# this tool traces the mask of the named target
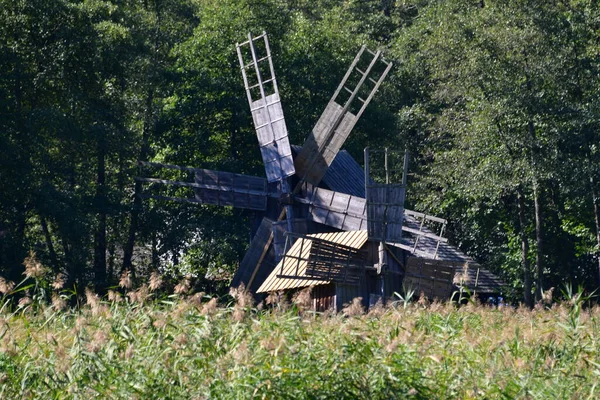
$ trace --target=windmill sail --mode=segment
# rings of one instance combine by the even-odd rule
[[[247,96],[251,111],[267,176],[269,182],[281,181],[295,173],[294,164],[288,137],[288,133],[285,121],[272,61],[267,35],[263,31],[263,34],[253,38],[249,33],[247,41],[236,46]],[[244,54],[251,59],[248,63],[244,58]],[[261,50],[264,54],[259,53],[259,45]]]
[[[392,65],[382,59],[380,51],[373,53],[363,45],[312,131],[295,160],[295,166],[299,176],[304,180],[316,186],[318,185],[348,136],[388,73]],[[383,71],[378,67],[383,66]]]
[[[143,193],[140,197],[147,198],[152,198],[176,201],[235,207],[262,211],[267,208],[267,196],[278,196],[268,192],[267,182],[264,178],[211,170],[147,162],[139,162],[142,165],[182,171],[193,176],[193,181],[185,181],[140,177],[136,177],[136,181],[163,186],[186,187],[191,188],[189,197],[177,197]]]
[[[366,207],[366,202],[364,198],[349,195],[344,193],[336,192],[321,188],[314,188],[304,193],[304,197],[297,200],[309,204],[309,218],[313,221],[339,229],[349,231],[367,230]]]

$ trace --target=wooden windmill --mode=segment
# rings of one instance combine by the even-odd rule
[[[365,194],[365,182],[369,182],[362,173],[351,175],[358,165],[346,152],[340,150],[349,134],[384,80],[392,65],[383,58],[380,51],[374,52],[363,46],[357,54],[303,146],[291,146],[289,140],[267,35],[263,32],[260,36],[252,37],[249,33],[247,41],[236,45],[243,80],[265,169],[266,178],[195,168],[144,162],[140,164],[184,171],[193,179],[179,181],[142,177],[135,178],[151,187],[172,186],[192,188],[193,197],[168,197],[148,192],[142,193],[141,197],[234,207],[253,210],[263,217],[233,280],[232,286],[243,284],[253,293],[257,290],[297,239],[304,239],[308,234],[332,232],[368,232],[368,236],[383,242],[397,242],[398,248],[412,248],[416,253],[418,240],[400,242],[402,230],[418,238],[425,234],[430,236],[427,240],[442,240],[437,235],[426,232],[418,221],[421,215],[424,222],[428,216],[403,210],[404,186],[397,193],[400,197],[399,207],[382,207],[381,196],[386,196],[389,190],[367,185]],[[355,248],[342,250],[344,245],[331,247],[331,241],[324,239],[313,243],[322,259],[328,252],[349,260],[356,255]],[[347,164],[351,168],[340,173],[340,168],[329,168],[336,164]],[[403,227],[403,216],[408,216],[409,224]],[[368,225],[368,214],[371,222],[380,219],[377,224]],[[314,275],[319,273],[316,263],[313,267]],[[357,185],[360,190],[349,190]],[[352,269],[345,268],[344,274]],[[385,214],[378,214],[381,208]]]
[[[363,229],[364,200],[356,205],[351,196],[326,189],[318,186],[354,126],[375,94],[391,68],[392,64],[384,60],[380,51],[372,52],[364,46],[359,51],[308,138],[294,159],[289,140],[267,35],[263,32],[259,37],[248,36],[248,40],[236,45],[244,84],[257,135],[267,179],[232,173],[145,162],[141,164],[170,169],[176,169],[193,172],[194,182],[176,181],[144,177],[135,178],[143,183],[191,187],[194,191],[194,198],[173,198],[145,193],[141,197],[237,207],[259,211],[265,214],[247,253],[240,266],[238,280],[252,286],[252,273],[270,256],[269,251],[273,246],[275,261],[282,256],[284,245],[283,232],[306,233],[311,230],[311,222],[320,223],[340,229]],[[243,273],[249,271],[251,276],[242,278]]]

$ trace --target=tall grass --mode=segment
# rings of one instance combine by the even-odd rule
[[[231,303],[220,305],[215,297],[190,293],[190,283],[185,280],[175,287],[175,295],[158,297],[154,292],[164,285],[160,277],[154,275],[148,284],[135,289],[127,272],[104,300],[88,289],[79,295],[63,290],[64,277],[59,277],[51,284],[45,281],[43,269],[32,254],[26,262],[25,281],[15,285],[0,278],[0,375],[0,398],[141,398],[242,399],[246,398],[333,399],[380,399],[401,398],[430,399],[597,398],[597,380],[600,375],[599,338],[600,308],[583,306],[590,300],[568,286],[564,294],[568,300],[551,308],[490,308],[471,302],[459,308],[453,304],[401,301],[390,307],[376,306],[367,314],[356,300],[339,314],[310,312],[310,296],[302,291],[289,303],[282,296],[270,295],[265,305],[255,306],[247,292],[234,289]],[[76,307],[68,308],[68,296],[81,297]]]
[[[218,306],[214,298],[193,296],[173,296],[160,300],[131,301],[128,296],[104,302],[88,291],[87,306],[63,311],[41,302],[3,308],[0,320],[0,398],[235,398],[362,398],[366,399],[389,398],[445,399],[460,398],[595,398],[600,371],[599,346],[599,310],[581,308],[582,298],[548,309],[497,309],[471,305],[459,308],[451,304],[404,304],[400,307],[378,308],[374,312],[331,315],[318,315],[291,305],[259,310],[244,298],[226,306]]]

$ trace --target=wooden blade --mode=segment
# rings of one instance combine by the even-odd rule
[[[279,181],[294,174],[295,170],[288,135],[274,71],[267,34],[263,32],[259,37],[254,38],[249,34],[249,40],[236,46],[245,87],[256,131],[268,181],[272,182]],[[244,59],[244,54],[252,60],[248,64]],[[262,45],[259,50],[258,44]]]
[[[374,53],[363,46],[357,55],[305,143],[295,160],[295,168],[301,179],[317,186],[321,180],[353,128],[385,78],[392,65],[380,58],[381,52]],[[376,66],[379,62],[385,66],[383,71],[377,72]]]
[[[304,193],[304,197],[297,200],[309,204],[309,217],[312,221],[327,225],[338,229],[350,231],[367,230],[366,205],[366,200],[362,198],[321,188],[314,188],[309,191]]]
[[[136,177],[137,181],[157,185],[188,187],[192,189],[194,197],[181,198],[182,201],[233,207],[265,211],[268,195],[277,196],[267,191],[267,181],[263,178],[225,172],[155,163],[141,162],[142,165],[186,171],[193,175],[194,182],[169,180],[153,178]],[[145,197],[160,198],[174,201],[174,197],[149,194],[144,193]]]
[[[272,230],[272,225],[273,221],[267,218],[263,218],[259,227],[249,246],[248,250],[243,258],[237,271],[232,281],[231,286],[236,288],[242,284],[251,292],[255,293],[257,289],[268,276],[274,268],[274,264],[265,261],[269,253],[272,249],[271,245],[273,237]]]

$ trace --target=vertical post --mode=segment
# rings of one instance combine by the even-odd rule
[[[369,166],[369,149],[367,146],[364,150],[364,157],[365,177],[364,175],[365,183],[365,198],[367,195],[367,188],[369,184],[369,177],[370,173]]]
[[[386,179],[386,184],[389,184],[389,177],[388,158],[388,149],[386,146],[384,153],[384,164]]]
[[[403,171],[402,184],[405,185],[407,184],[407,178],[409,162],[409,153],[408,149],[406,149],[404,155],[404,162]]]

